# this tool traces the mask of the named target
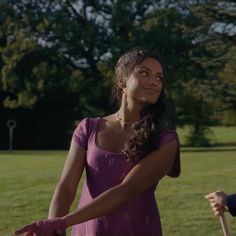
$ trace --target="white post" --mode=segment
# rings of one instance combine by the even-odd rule
[[[7,121],[7,125],[9,129],[9,151],[12,152],[13,148],[13,130],[16,126],[16,121],[12,119]]]

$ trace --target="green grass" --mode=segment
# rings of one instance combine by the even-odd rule
[[[228,193],[236,192],[235,186],[236,168],[236,152],[230,151],[226,152],[197,152],[193,153],[189,152],[181,154],[182,168],[182,173],[180,177],[176,179],[172,179],[167,177],[162,180],[158,187],[157,195],[159,200],[160,213],[162,217],[163,230],[165,236],[186,236],[190,235],[205,236],[217,236],[223,235],[218,219],[214,217],[212,211],[204,197],[204,195],[212,191],[221,189]],[[229,223],[231,227],[232,235],[236,235],[236,229],[235,218],[228,216]]]
[[[0,180],[1,178],[0,187],[1,191],[0,198],[0,217],[1,221],[0,230],[0,235],[10,235],[12,230],[17,226],[38,218],[44,218],[46,217],[50,200],[55,184],[59,177],[64,161],[65,152],[14,152],[11,154],[0,153]]]
[[[207,193],[215,190],[222,189],[229,193],[236,192],[235,185],[236,171],[236,152],[232,151],[224,151],[218,152],[186,152],[182,153],[182,173],[180,177],[175,179],[165,177],[160,183],[156,192],[164,232],[164,236],[187,236],[191,235],[204,236],[223,236],[218,219],[214,217],[213,213],[204,197]],[[51,197],[62,170],[66,155],[66,152],[62,151],[39,152],[21,151],[10,154],[2,152],[0,154],[0,236],[10,236],[12,231],[19,226],[37,219],[41,219],[46,218]],[[230,224],[232,235],[236,234],[236,228],[235,219],[228,215],[228,220]],[[79,196],[73,206],[77,205]],[[80,184],[79,190],[82,188]]]
[[[225,146],[232,145],[236,146],[236,127],[222,127],[216,126],[214,127],[209,127],[210,132],[207,135],[212,145],[221,145]],[[190,127],[188,126],[186,126],[182,128],[177,128],[177,132],[178,132],[180,138],[181,144],[186,144],[186,137],[189,135],[190,131]]]

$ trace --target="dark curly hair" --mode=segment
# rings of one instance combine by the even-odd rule
[[[160,133],[163,128],[163,120],[166,109],[165,100],[164,87],[164,83],[162,89],[162,90],[158,99],[156,103],[145,107],[141,112],[142,121],[133,125],[132,129],[133,133],[126,143],[123,152],[129,159],[139,159],[143,157],[158,147],[158,141]],[[132,72],[135,67],[147,58],[153,58],[157,60],[161,65],[165,76],[163,64],[162,64],[159,56],[155,53],[145,50],[141,48],[134,48],[121,56],[118,61],[115,68],[115,81],[113,89],[112,94],[114,100],[117,99],[120,103],[122,95],[122,90],[118,84],[125,84]]]

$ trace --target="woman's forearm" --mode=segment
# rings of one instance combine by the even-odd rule
[[[81,223],[104,215],[109,213],[123,205],[131,199],[135,194],[129,191],[127,191],[126,187],[121,185],[112,188],[106,191],[97,197],[88,204],[74,211],[63,217],[66,221],[68,227],[69,226]]]
[[[105,191],[89,203],[68,214],[63,217],[66,220],[67,226],[78,224],[110,213],[123,205],[139,194],[155,184],[168,173],[172,166],[175,159],[177,142],[175,140],[161,148],[151,153],[132,168],[132,170],[127,174],[122,183]]]
[[[48,217],[50,219],[56,217],[60,217],[66,215],[69,211],[70,207],[73,202],[75,195],[76,194],[71,194],[68,190],[59,183],[56,188],[54,192],[52,200],[50,205]]]

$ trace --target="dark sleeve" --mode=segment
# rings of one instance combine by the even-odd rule
[[[164,130],[166,131],[162,131],[160,135],[159,145],[160,147],[169,143],[176,139],[177,143],[177,151],[175,161],[173,165],[171,170],[170,171],[167,175],[171,177],[177,177],[179,176],[181,172],[180,161],[180,144],[177,132],[173,130]]]
[[[226,198],[226,203],[229,211],[231,215],[235,217],[236,215],[236,194],[231,194],[233,195],[228,195]]]
[[[72,140],[73,138],[73,141],[77,143],[77,145],[85,150],[87,150],[88,133],[88,118],[83,118],[85,119],[81,120],[79,124],[75,130],[74,129]]]

